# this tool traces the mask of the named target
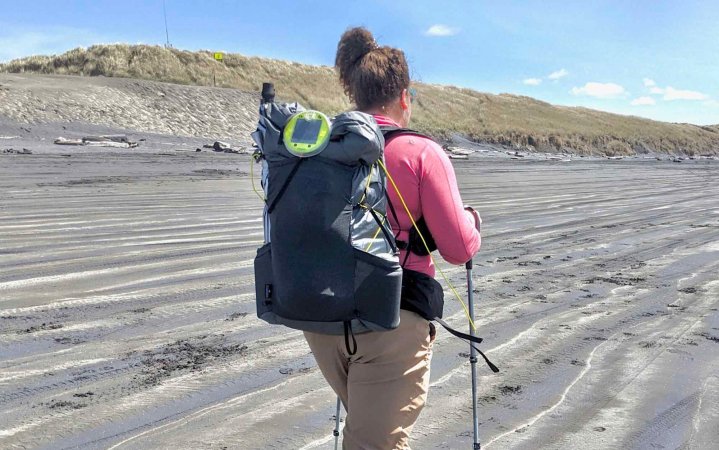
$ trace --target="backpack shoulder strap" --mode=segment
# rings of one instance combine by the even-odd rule
[[[393,138],[402,135],[414,135],[426,138],[434,141],[434,139],[422,133],[412,129],[392,126],[383,125],[379,127],[384,137],[386,143]]]
[[[424,244],[419,236],[413,227],[410,231],[408,242],[398,240],[399,230],[395,236],[395,241],[398,248],[407,251],[405,258],[401,265],[404,267],[410,252],[423,256],[430,254],[424,249]],[[402,135],[413,135],[429,139],[435,141],[430,137],[413,129],[385,125],[381,125],[380,130],[383,134],[385,141],[385,145],[393,138]],[[430,252],[437,249],[436,245],[422,217],[420,217],[414,222],[421,228],[420,232],[427,238]],[[388,195],[387,194],[386,200],[395,222],[399,223],[395,209]]]

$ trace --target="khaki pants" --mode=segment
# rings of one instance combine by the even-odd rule
[[[308,332],[303,333],[325,378],[340,398],[347,412],[343,436],[343,450],[374,450],[409,449],[409,435],[426,401],[429,384],[430,364],[435,333],[433,324],[412,312],[401,310],[399,328],[383,332],[369,332],[356,335],[357,351],[355,355],[349,356],[345,347],[344,336],[327,335]]]

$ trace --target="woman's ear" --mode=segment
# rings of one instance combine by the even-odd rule
[[[400,96],[400,106],[402,110],[406,110],[409,109],[410,101],[410,97],[409,90],[404,88]]]

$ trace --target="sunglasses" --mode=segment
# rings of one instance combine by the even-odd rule
[[[407,89],[410,99],[410,103],[414,103],[417,96],[417,92],[415,88],[409,88]]]

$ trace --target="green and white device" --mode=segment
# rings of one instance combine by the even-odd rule
[[[297,113],[291,116],[286,125],[283,132],[283,139],[285,147],[289,152],[298,157],[310,157],[318,154],[323,151],[329,142],[331,124],[326,115],[317,111],[309,110]]]

